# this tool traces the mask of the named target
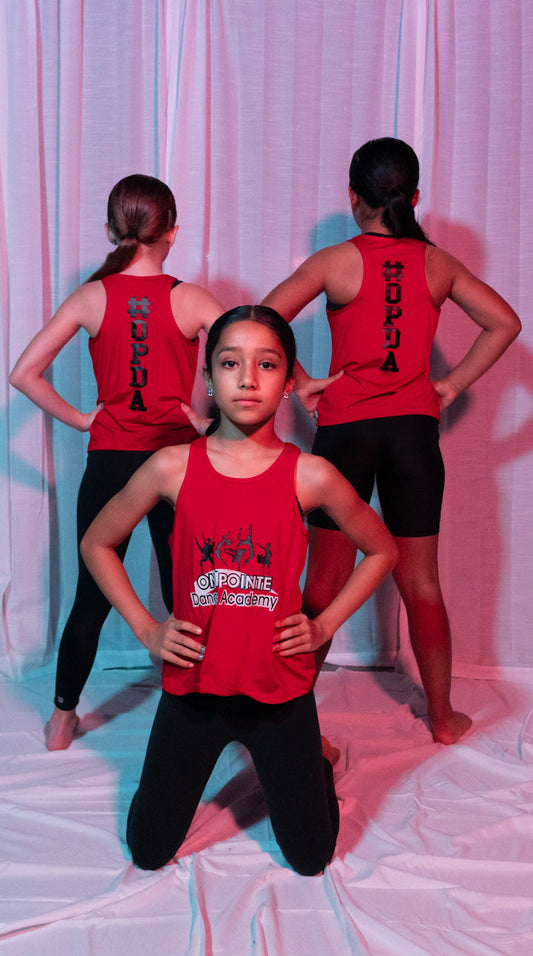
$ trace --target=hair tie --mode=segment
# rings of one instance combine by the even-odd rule
[[[406,200],[405,194],[402,190],[397,187],[393,187],[390,191],[387,200],[387,204],[397,199]]]

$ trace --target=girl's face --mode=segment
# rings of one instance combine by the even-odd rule
[[[259,323],[248,320],[243,320],[229,325],[222,334],[213,353],[211,377],[206,373],[206,383],[212,386],[217,404],[222,414],[237,425],[258,425],[273,418],[284,393],[292,391],[293,379],[287,379],[287,359],[279,339],[269,328]]]

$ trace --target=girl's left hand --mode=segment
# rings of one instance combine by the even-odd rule
[[[330,635],[325,634],[322,627],[317,619],[309,619],[302,611],[287,617],[275,625],[277,632],[274,642],[273,650],[283,656],[290,656],[301,653],[312,653],[329,640]]]

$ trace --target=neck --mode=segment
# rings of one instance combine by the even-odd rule
[[[274,417],[268,419],[264,422],[248,426],[240,424],[236,424],[222,415],[220,425],[210,438],[221,450],[226,449],[230,454],[255,455],[262,455],[264,451],[280,447],[283,443],[275,431],[274,422]]]
[[[261,426],[248,430],[235,425],[222,416],[221,424],[215,432],[207,438],[207,450],[213,464],[220,473],[234,477],[251,477],[261,473],[273,463],[280,453],[284,443],[274,431],[273,421],[266,422]]]
[[[154,244],[149,246],[140,244],[132,260],[126,269],[124,269],[122,274],[128,274],[142,276],[154,275],[161,274],[168,249],[166,245],[162,246],[158,241]]]
[[[383,208],[373,210],[363,201],[359,200],[353,211],[354,219],[362,234],[371,232],[378,233],[385,235],[391,235],[390,230],[387,229],[382,220]]]
[[[386,227],[383,223],[381,216],[381,209],[378,214],[374,216],[362,218],[358,224],[361,230],[362,234],[371,233],[378,233],[384,235],[391,235],[390,231]]]

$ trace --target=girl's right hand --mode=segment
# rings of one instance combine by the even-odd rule
[[[295,386],[294,390],[299,400],[312,419],[314,419],[319,400],[327,387],[337,380],[344,374],[343,369],[338,372],[325,378],[312,378],[308,376],[303,380],[303,375]]]
[[[183,402],[181,404],[181,408],[200,437],[206,434],[207,430],[214,419],[209,417],[203,417],[198,415],[192,407]]]
[[[166,621],[158,623],[150,635],[144,638],[142,642],[150,651],[163,660],[185,668],[190,668],[204,659],[205,647],[200,641],[194,639],[191,635],[199,636],[202,632],[201,628],[189,622],[176,619],[172,614]]]
[[[441,412],[451,405],[460,393],[458,389],[446,378],[439,380],[433,380],[431,383],[439,398],[439,407]]]

